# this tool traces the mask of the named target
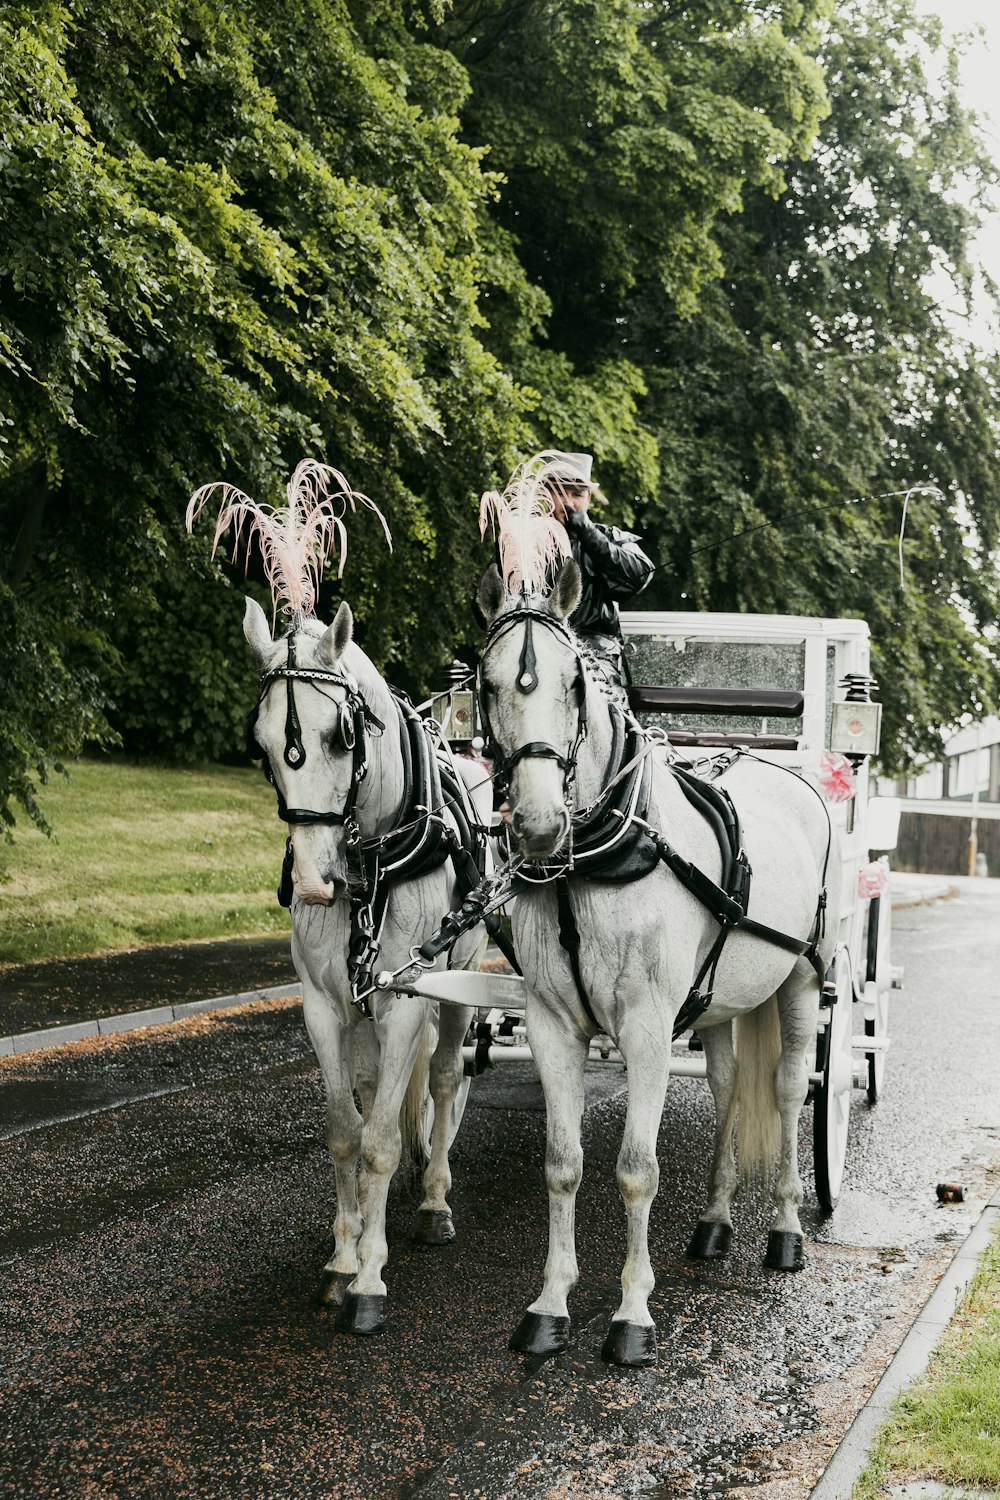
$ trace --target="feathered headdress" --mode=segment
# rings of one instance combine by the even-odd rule
[[[280,606],[296,619],[313,612],[323,569],[334,551],[339,552],[338,578],[342,576],[349,546],[344,517],[348,507],[355,512],[358,503],[373,511],[380,521],[391,552],[392,542],[389,528],[379,507],[366,495],[353,491],[340,471],[308,458],[298,464],[287,486],[287,504],[281,508],[258,503],[234,486],[220,481],[204,485],[193,494],[186,511],[186,526],[189,533],[209,499],[218,491],[221,495],[212,552],[213,557],[225,532],[233,526],[235,553],[246,526],[246,544],[256,535],[260,545],[265,573],[271,589],[275,617]]]
[[[480,505],[480,530],[483,537],[492,521],[498,548],[501,574],[507,594],[545,590],[551,581],[548,575],[550,566],[572,555],[566,528],[554,517],[551,489],[559,483],[557,469],[564,455],[546,451],[529,458],[515,469],[503,492],[489,491],[482,495]]]

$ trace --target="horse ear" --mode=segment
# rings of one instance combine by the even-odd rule
[[[567,558],[561,568],[549,598],[550,607],[557,618],[565,619],[572,615],[580,602],[581,594],[581,575],[579,566],[573,558]]]
[[[340,605],[333,621],[321,639],[317,649],[317,656],[332,666],[341,656],[353,639],[353,615],[349,605],[345,599]]]
[[[491,563],[481,578],[478,591],[477,602],[487,624],[491,624],[501,611],[506,599],[505,591],[496,565]]]
[[[266,616],[258,603],[247,595],[243,625],[244,635],[259,664],[263,666],[268,659],[273,643]]]

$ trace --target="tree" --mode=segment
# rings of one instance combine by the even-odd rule
[[[397,548],[391,566],[371,525],[352,535],[351,595],[369,626],[367,644],[380,664],[409,653],[416,634],[432,667],[447,656],[466,603],[450,586],[473,552],[472,491],[512,458],[521,437],[519,392],[480,340],[478,225],[493,182],[456,130],[466,85],[460,65],[422,37],[418,7],[410,31],[393,4],[348,6],[341,0],[260,0],[222,9],[200,0],[47,0],[6,6],[0,22],[0,435],[0,522],[9,550],[3,603],[16,614],[24,660],[8,664],[12,682],[33,693],[32,651],[53,662],[76,688],[51,720],[41,699],[29,705],[16,736],[0,724],[0,806],[9,822],[15,800],[36,816],[31,772],[87,738],[107,742],[130,721],[109,702],[109,667],[117,650],[127,664],[138,631],[186,628],[158,581],[174,568],[185,498],[199,482],[226,476],[263,499],[277,498],[295,462],[307,453],[339,464],[388,514]],[[237,690],[205,653],[186,687],[193,710],[220,731],[219,692]],[[85,690],[95,654],[105,666],[100,693]]]
[[[896,769],[938,749],[942,727],[997,703],[996,621],[1000,602],[995,564],[1000,498],[995,456],[1000,435],[1000,365],[958,332],[936,299],[943,273],[960,293],[971,283],[970,246],[995,171],[975,122],[957,100],[955,63],[934,22],[919,22],[908,0],[841,5],[822,49],[832,106],[810,159],[797,168],[777,201],[755,192],[741,217],[719,227],[726,276],[706,292],[696,318],[667,317],[649,300],[634,311],[650,394],[643,415],[659,432],[664,484],[642,515],[665,566],[652,597],[665,605],[860,616],[869,621],[885,710],[883,763]],[[936,82],[925,59],[936,56],[941,66]]]
[[[656,302],[671,315],[689,316],[722,269],[719,228],[751,189],[780,193],[789,161],[807,152],[826,103],[821,70],[814,56],[826,1],[721,0],[686,6],[622,0],[456,0],[435,34],[467,67],[474,89],[462,118],[467,135],[504,178],[495,208],[493,276],[482,303],[489,322],[488,344],[515,375],[538,393],[533,417],[538,446],[594,447],[602,475],[628,516],[631,502],[658,485],[658,449],[645,412],[647,362],[630,329],[637,301]],[[509,268],[523,265],[532,297]]]
[[[994,172],[977,126],[957,99],[956,66],[934,21],[918,21],[911,0],[847,0],[825,21],[825,6],[566,4],[529,0],[515,6],[464,0],[444,26],[475,83],[466,128],[508,179],[495,213],[499,230],[552,306],[546,323],[529,331],[501,290],[490,346],[540,391],[536,427],[548,412],[565,447],[592,446],[626,519],[633,513],[661,567],[642,601],[648,606],[865,616],[870,622],[886,708],[884,762],[898,768],[935,747],[942,726],[997,700],[996,585],[998,367],[956,333],[936,301],[930,273],[946,274],[960,293],[970,285],[970,243]],[[628,397],[596,414],[578,399],[596,378]],[[902,526],[903,588],[896,549]]]

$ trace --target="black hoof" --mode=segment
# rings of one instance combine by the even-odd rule
[[[764,1263],[765,1267],[786,1271],[801,1271],[804,1267],[803,1236],[799,1233],[773,1230],[769,1233]]]
[[[607,1363],[620,1366],[637,1368],[656,1365],[658,1361],[656,1330],[654,1326],[638,1325],[622,1321],[612,1321],[602,1348],[602,1359]]]
[[[546,1357],[565,1351],[570,1344],[570,1320],[568,1316],[555,1316],[528,1311],[524,1315],[511,1337],[509,1346],[513,1351],[529,1355]]]
[[[452,1216],[449,1210],[417,1210],[412,1237],[416,1243],[428,1246],[439,1246],[451,1243],[455,1238],[455,1230]]]
[[[345,1296],[337,1316],[335,1326],[337,1331],[363,1335],[370,1335],[382,1332],[386,1326],[386,1295],[360,1294],[348,1292]]]
[[[333,1272],[324,1267],[316,1295],[316,1300],[320,1306],[326,1307],[333,1306],[340,1307],[344,1301],[347,1289],[354,1279],[356,1273]]]
[[[699,1220],[688,1247],[687,1254],[692,1258],[708,1260],[721,1258],[728,1254],[731,1248],[733,1231],[730,1224],[719,1221],[705,1221]]]

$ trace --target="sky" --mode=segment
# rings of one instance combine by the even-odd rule
[[[962,63],[962,85],[964,101],[982,117],[995,161],[1000,162],[1000,0],[916,0],[919,12],[940,15],[948,33],[968,31],[977,26],[983,27],[984,36],[969,49]],[[1000,195],[996,209],[982,230],[976,244],[978,256],[995,281],[1000,282]],[[1000,350],[1000,330],[982,305],[970,330],[977,341],[986,347]]]

